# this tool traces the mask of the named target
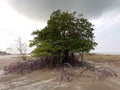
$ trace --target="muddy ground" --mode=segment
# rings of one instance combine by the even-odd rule
[[[74,79],[70,82],[57,82],[55,79],[55,71],[57,70],[53,69],[52,70],[46,69],[40,70],[25,74],[21,75],[11,75],[3,76],[5,75],[0,75],[0,90],[120,90],[120,56],[116,55],[117,56],[105,55],[99,55],[95,56],[89,56],[88,60],[92,61],[92,60],[96,62],[96,66],[97,65],[105,66],[111,68],[117,72],[118,76],[119,77],[114,77],[103,80],[99,80],[97,79],[93,76],[91,76],[90,72],[85,72],[80,78],[79,76],[72,78]],[[0,73],[2,73],[2,68],[14,62],[22,61],[19,57],[13,56],[0,56],[0,69],[1,69]],[[77,72],[80,72],[81,69],[79,68],[75,68],[76,73]]]

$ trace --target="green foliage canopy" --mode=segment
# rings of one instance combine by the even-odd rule
[[[71,53],[73,53],[78,52],[76,53],[83,52],[88,52],[93,49],[97,44],[98,43],[94,42],[94,35],[93,30],[94,32],[93,26],[94,25],[81,15],[76,15],[76,12],[70,13],[68,11],[64,12],[60,10],[57,10],[51,14],[50,18],[47,23],[47,26],[41,30],[33,31],[32,35],[34,36],[34,39],[30,41],[30,46],[36,46],[36,47],[33,51],[33,55],[36,56],[45,56],[43,55],[51,56],[56,55],[64,57],[68,57],[72,55]]]

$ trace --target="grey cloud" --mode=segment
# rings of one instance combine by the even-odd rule
[[[87,16],[88,17],[98,17],[104,13],[105,12],[112,9],[119,8],[120,8],[119,5],[120,4],[119,0],[7,0],[8,4],[12,6],[17,11],[25,15],[30,18],[37,20],[46,20],[48,19],[50,14],[54,11],[58,9],[73,11],[78,11],[76,12],[81,13]]]

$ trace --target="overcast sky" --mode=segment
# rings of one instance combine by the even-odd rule
[[[22,37],[24,41],[28,42],[33,37],[29,34],[31,34],[33,30],[39,29],[43,28],[46,24],[47,20],[48,20],[51,13],[56,10],[60,9],[64,10],[68,10],[70,12],[76,11],[80,14],[82,13],[87,18],[95,25],[95,32],[94,30],[95,36],[95,41],[98,42],[98,45],[95,50],[97,52],[120,52],[120,7],[120,0],[0,0],[0,49],[3,50],[4,50],[14,44],[16,39],[19,37]]]

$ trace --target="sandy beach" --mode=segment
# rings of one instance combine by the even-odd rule
[[[119,77],[114,77],[103,80],[95,80],[95,79],[90,77],[89,74],[90,73],[84,73],[82,77],[78,77],[72,80],[74,81],[70,82],[58,82],[54,80],[55,78],[54,71],[56,70],[40,70],[29,73],[28,73],[21,75],[6,75],[8,76],[1,75],[0,78],[0,90],[119,90],[120,88],[120,58],[119,58],[120,56],[103,56],[103,58],[101,59],[106,59],[100,62],[97,61],[97,64],[103,64],[101,65],[106,66],[111,68],[117,72],[118,76]],[[20,58],[13,56],[0,56],[0,65],[1,73],[3,72],[2,69],[4,67],[10,64],[15,62],[22,61]],[[91,57],[95,60],[98,56],[95,58],[96,57]],[[99,56],[99,60],[102,57],[102,56]],[[116,59],[114,60],[112,60],[112,59]],[[79,69],[80,68],[76,69],[79,70]],[[110,57],[111,59],[110,61]]]

